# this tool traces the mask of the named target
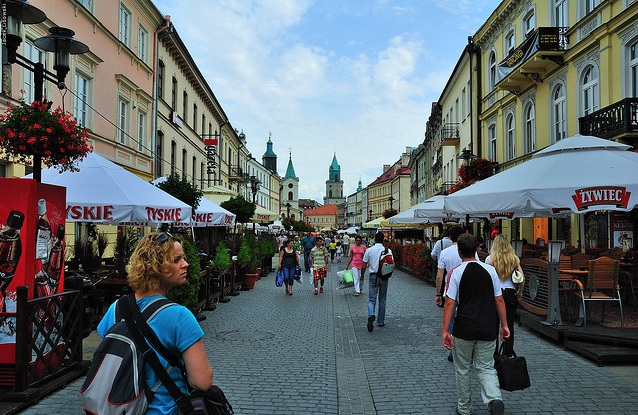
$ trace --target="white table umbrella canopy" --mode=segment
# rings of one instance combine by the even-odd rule
[[[66,187],[67,191],[67,221],[73,221],[112,224],[133,224],[190,223],[192,211],[191,207],[120,166],[95,153],[90,153],[86,158],[77,164],[79,171],[75,172],[67,171],[60,173],[54,168],[43,169],[41,182]]]
[[[638,153],[628,150],[631,146],[595,137],[577,135],[565,139],[534,154],[530,160],[485,179],[446,197],[444,201],[444,212],[453,214],[486,215],[492,218],[537,217],[550,217],[572,212],[577,214],[600,210],[631,211],[638,203]]]

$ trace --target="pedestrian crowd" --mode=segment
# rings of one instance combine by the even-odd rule
[[[435,304],[442,307],[442,345],[450,351],[447,357],[455,369],[457,401],[454,411],[463,415],[472,413],[471,390],[471,367],[473,367],[480,385],[481,398],[486,408],[493,414],[504,414],[504,405],[494,364],[494,360],[501,341],[504,356],[514,356],[514,319],[522,285],[511,280],[514,273],[522,274],[520,261],[506,237],[497,233],[493,234],[493,248],[483,263],[479,258],[484,243],[458,226],[442,232],[441,237],[433,247],[431,255],[437,266]],[[329,266],[346,258],[345,270],[351,273],[355,296],[362,295],[367,272],[368,298],[366,328],[371,332],[386,325],[386,310],[391,271],[386,273],[386,258],[393,256],[383,232],[377,232],[373,237],[374,244],[367,246],[367,235],[314,234],[309,232],[303,236],[287,235],[283,230],[276,238],[279,249],[278,270],[282,275],[286,295],[292,296],[295,283],[305,272],[314,288],[313,295],[323,294]],[[144,236],[130,260],[128,278],[140,309],[149,301],[166,295],[167,289],[184,284],[187,267],[180,240],[167,233]],[[170,375],[182,390],[187,391],[187,383],[196,389],[205,390],[212,386],[212,372],[202,342],[203,333],[191,313],[181,306],[163,310],[149,323],[154,330],[159,329],[160,339],[179,354],[185,365],[185,372],[171,371]],[[162,385],[150,402],[148,413],[177,414],[177,408],[168,391]],[[114,307],[112,305],[98,326],[98,333],[104,338],[114,322]],[[155,373],[147,370],[147,384],[156,384]],[[142,258],[154,258],[150,263]]]

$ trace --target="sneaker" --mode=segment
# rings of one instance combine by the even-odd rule
[[[493,414],[499,415],[503,415],[504,413],[504,404],[502,400],[496,399],[491,402],[490,411]]]
[[[319,292],[322,293],[324,293],[324,289],[325,288],[321,287]]]
[[[314,291],[314,295],[317,295],[318,294],[318,290],[316,288]]]
[[[384,327],[385,325],[385,323],[381,323],[376,326],[380,327]]]
[[[451,352],[450,352],[447,358],[447,359],[449,362],[453,362],[453,356]]]
[[[374,320],[375,322],[375,317],[376,316],[372,315],[368,317],[367,324],[367,330],[370,332],[372,332],[374,327],[373,324]]]

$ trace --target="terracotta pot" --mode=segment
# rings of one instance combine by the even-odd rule
[[[263,268],[259,267],[257,268],[256,269],[257,279],[259,280],[261,279],[262,269]]]
[[[258,274],[253,274],[245,273],[244,276],[244,284],[243,284],[246,289],[253,289],[258,278]]]

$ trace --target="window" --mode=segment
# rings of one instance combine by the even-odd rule
[[[192,159],[192,165],[191,169],[192,183],[193,187],[196,187],[196,173],[197,161],[195,156],[193,156]]]
[[[78,125],[85,127],[87,127],[87,103],[89,99],[89,80],[81,74],[76,72],[74,79],[74,83],[75,95],[73,99],[73,112]]]
[[[177,80],[174,76],[172,79],[171,104],[171,108],[172,108],[174,112],[177,108],[177,91],[178,85]]]
[[[163,132],[159,131],[157,133],[157,137],[155,161],[155,173],[156,171],[155,177],[159,177],[163,176],[163,148],[164,136]]]
[[[553,91],[552,98],[552,109],[553,107],[552,116],[553,125],[552,136],[553,142],[560,141],[566,137],[566,102],[565,89],[562,84],[557,84]]]
[[[201,134],[204,135],[205,133],[206,122],[206,118],[205,114],[202,114],[201,127]]]
[[[138,111],[137,140],[138,145],[136,149],[140,152],[145,152],[146,148],[146,140],[147,118],[147,114]]]
[[[194,102],[193,107],[193,114],[192,127],[195,133],[197,133],[197,123],[198,113],[197,115],[198,108],[196,104]]]
[[[582,115],[587,115],[599,110],[599,95],[598,72],[596,67],[590,65],[585,70],[582,79],[581,87],[582,107]]]
[[[567,0],[554,0],[554,22],[556,27],[568,27],[568,17],[567,8],[568,4]]]
[[[489,84],[488,86],[490,90],[494,90],[496,83],[496,75],[497,71],[496,64],[496,58],[495,53],[496,52],[492,51],[489,56],[489,67],[488,71],[489,75]]]
[[[176,156],[176,143],[173,139],[171,142],[170,167],[171,175],[175,174]]]
[[[629,46],[629,63],[628,61],[629,69],[629,96],[634,98],[638,97],[638,41],[636,41]]]
[[[511,160],[515,158],[516,156],[515,141],[516,137],[515,132],[515,122],[513,114],[509,114],[506,119],[506,123],[505,125],[506,129],[505,134],[505,161]]]
[[[496,130],[496,126],[497,125],[493,124],[488,127],[488,146],[489,144],[488,152],[488,158],[490,161],[497,162],[497,149]]]
[[[531,10],[524,16],[523,21],[523,32],[525,36],[529,35],[534,31],[535,27],[535,15],[533,10]]]
[[[158,90],[158,97],[163,99],[164,97],[164,86],[165,70],[165,66],[162,60],[160,60],[158,66],[157,76]]]
[[[87,10],[92,11],[92,4],[93,0],[77,0],[79,4],[80,4],[86,8]]]
[[[288,200],[293,200],[293,192],[288,192]]]
[[[182,177],[185,177],[186,176],[187,168],[187,151],[188,150],[184,149],[182,151],[182,158],[181,173]]]
[[[508,56],[512,53],[516,46],[515,37],[515,33],[513,29],[512,29],[506,34],[505,39],[505,45],[506,55]]]
[[[183,94],[183,100],[182,111],[183,113],[182,118],[184,122],[187,122],[188,118],[187,119],[188,101],[188,95],[186,91],[184,91]]]
[[[536,142],[535,138],[535,111],[534,104],[530,103],[526,108],[525,113],[525,127],[524,133],[525,135],[524,150],[527,154],[535,150],[535,146]]]
[[[145,28],[140,25],[138,31],[138,56],[143,62],[148,63],[148,51],[149,33]]]
[[[119,14],[119,40],[127,46],[130,46],[131,29],[132,21],[132,14],[125,6],[121,4]]]
[[[34,73],[26,69],[23,69],[24,88],[24,98],[26,102],[33,102],[35,98]],[[44,64],[44,52],[40,50],[29,40],[25,40],[24,47],[24,56],[34,62],[39,62]]]
[[[467,108],[467,101],[466,90],[464,87],[461,94],[461,100],[462,116],[464,120],[467,115],[468,115]]]
[[[121,99],[118,99],[117,116],[117,127],[116,136],[119,143],[123,144],[127,144],[128,128],[129,107],[129,103]]]
[[[590,13],[598,6],[599,0],[582,0],[583,8],[583,12],[584,12],[583,16],[588,14]]]

